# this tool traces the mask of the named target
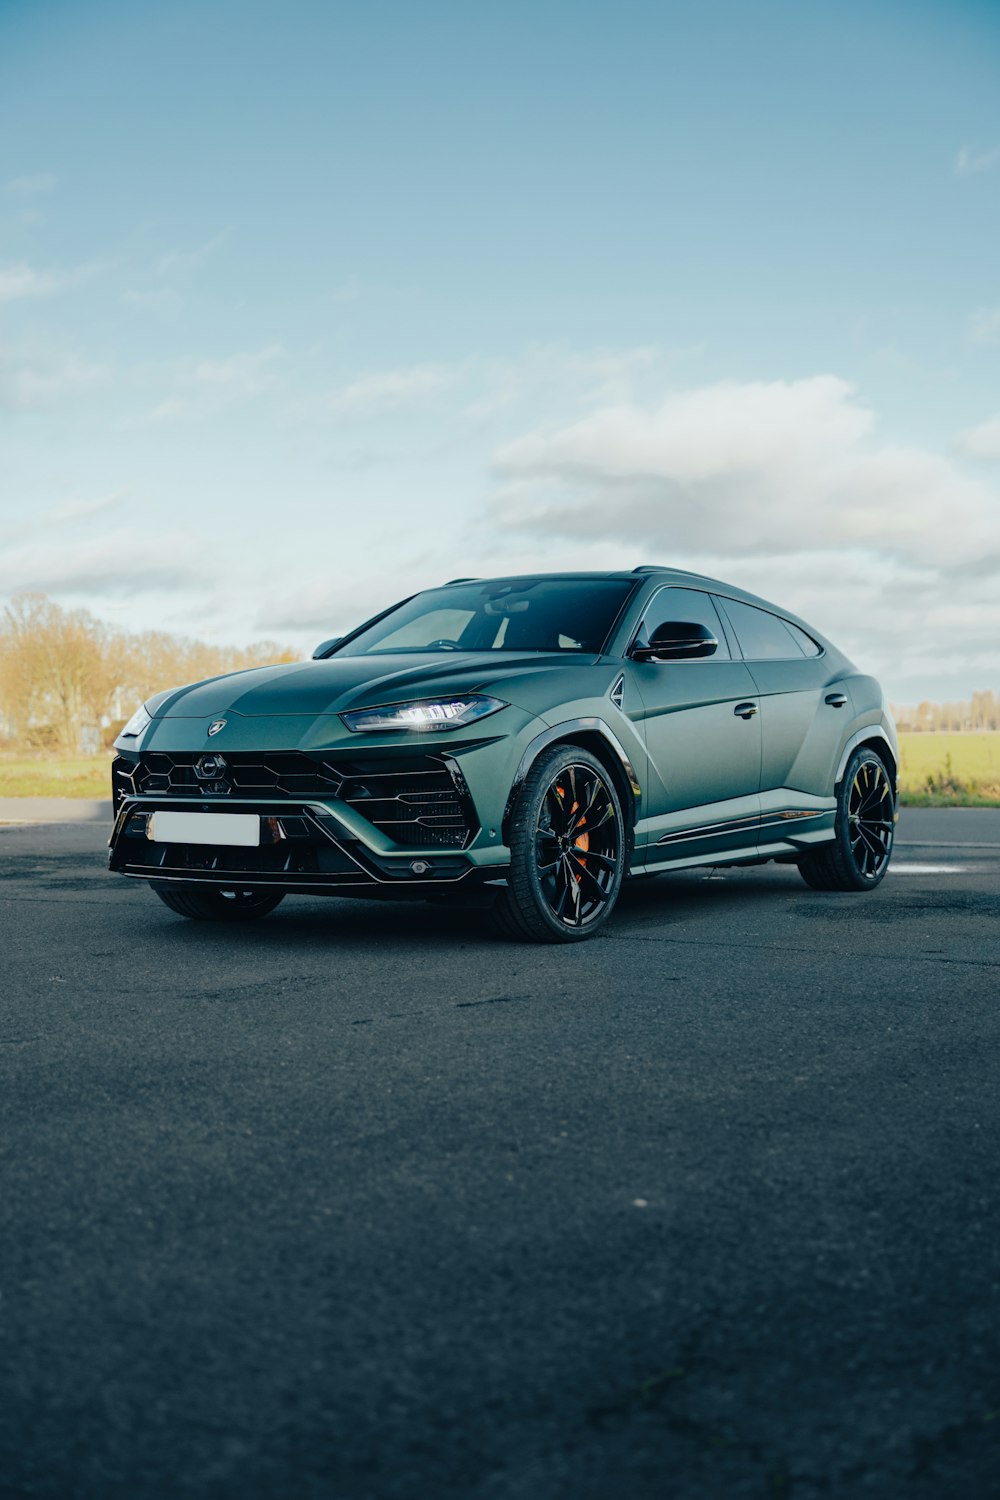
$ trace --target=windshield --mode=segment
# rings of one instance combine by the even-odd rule
[[[625,579],[527,579],[463,583],[421,593],[403,604],[347,642],[335,655],[347,656],[436,651],[486,651],[599,652],[636,581]]]

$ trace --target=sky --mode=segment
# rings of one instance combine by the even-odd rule
[[[670,564],[725,578],[802,615],[878,676],[895,702],[965,697],[1000,680],[1000,4],[975,0],[744,0],[503,3],[306,0],[0,0],[0,603],[29,588],[129,629],[161,628],[223,643],[272,638],[306,652],[398,598],[456,576]]]

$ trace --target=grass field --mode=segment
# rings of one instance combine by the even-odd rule
[[[899,781],[902,802],[909,805],[1000,805],[1000,732],[981,732],[967,733],[904,733],[899,735],[901,758]]]
[[[110,779],[111,753],[75,758],[66,758],[54,756],[0,756],[0,797],[34,796],[110,799]]]
[[[901,801],[910,805],[1000,805],[1000,732],[975,733],[909,733],[900,735],[901,762],[900,777]],[[110,798],[110,753],[87,757],[63,758],[52,756],[0,756],[0,796],[55,796],[97,798]]]

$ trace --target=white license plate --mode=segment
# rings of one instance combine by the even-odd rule
[[[146,836],[154,841],[168,843],[255,847],[260,845],[260,816],[251,814],[157,811],[151,815]]]

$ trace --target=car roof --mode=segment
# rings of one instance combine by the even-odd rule
[[[680,585],[700,587],[764,609],[792,621],[827,647],[833,645],[816,628],[785,607],[765,599],[729,582],[683,569],[660,565],[640,565],[635,568],[605,571],[536,572],[525,574],[513,574],[474,578],[469,577],[450,580],[448,585],[467,583],[497,583],[545,580],[568,580],[605,579],[637,582],[641,580],[663,584],[675,582]]]

